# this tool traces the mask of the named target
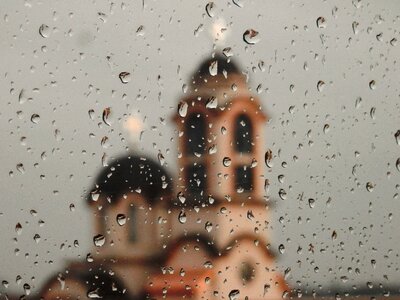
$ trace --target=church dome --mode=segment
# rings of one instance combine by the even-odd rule
[[[137,192],[144,196],[150,202],[162,196],[171,194],[172,190],[172,179],[168,172],[156,162],[151,159],[132,155],[118,158],[111,164],[99,173],[94,182],[94,186],[88,194],[87,199],[89,203],[94,203],[95,198],[104,196],[109,198],[112,204],[119,200],[125,194],[131,192]]]
[[[226,72],[228,74],[241,74],[240,68],[237,66],[231,58],[228,58],[219,54],[217,54],[210,58],[205,59],[200,65],[192,76],[194,80],[211,76],[210,69],[215,69],[211,66],[215,66],[216,75],[222,75]]]

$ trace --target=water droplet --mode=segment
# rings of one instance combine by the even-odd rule
[[[207,15],[212,18],[213,17],[215,16],[215,7],[216,7],[214,3],[215,2],[211,2],[207,3],[206,7],[205,7]]]
[[[206,104],[206,108],[213,109],[217,108],[218,102],[217,98],[215,97],[211,97],[207,100]]]
[[[231,47],[227,47],[222,50],[223,55],[224,55],[228,58],[234,55],[233,54]]]
[[[92,191],[91,193],[91,197],[92,201],[97,201],[100,195],[97,191]]]
[[[123,214],[118,214],[116,218],[116,220],[118,224],[118,225],[122,226],[126,224],[126,220],[127,220],[126,216]]]
[[[105,237],[103,235],[99,234],[93,237],[94,246],[95,245],[96,247],[100,247],[104,245],[105,243]]]
[[[24,174],[25,172],[25,171],[24,167],[22,163],[20,163],[16,165],[16,169],[21,173]]]
[[[223,160],[223,164],[225,167],[229,167],[231,164],[231,158],[227,157],[224,157]]]
[[[243,2],[245,1],[243,0],[232,0],[233,3],[240,8],[243,8],[244,6]]]
[[[178,192],[177,197],[179,201],[183,204],[186,202],[186,198],[182,192]]]
[[[400,170],[400,156],[396,161],[396,167],[399,172]]]
[[[38,124],[40,121],[40,116],[37,114],[32,114],[31,118],[31,122],[35,124]]]
[[[211,222],[207,221],[205,224],[205,229],[207,232],[211,232],[211,231],[213,227]]]
[[[216,60],[211,62],[210,63],[209,68],[209,72],[211,76],[216,76],[218,73],[218,61]]]
[[[326,28],[326,22],[325,18],[321,16],[322,17],[318,17],[316,21],[317,27],[320,28]]]
[[[371,90],[375,90],[376,88],[376,84],[375,80],[371,80],[369,83],[369,87]]]
[[[323,128],[324,135],[325,134],[329,131],[330,126],[328,125],[330,124],[325,124]]]
[[[228,297],[229,295],[229,300],[235,300],[239,299],[239,297],[240,291],[237,289],[232,290],[230,291]]]
[[[285,252],[285,246],[282,244],[281,243],[278,247],[279,253],[282,254]]]
[[[39,234],[35,234],[33,238],[36,243],[39,243],[41,238]]]
[[[107,148],[107,143],[109,139],[107,136],[104,136],[101,140],[101,145],[103,148]]]
[[[268,168],[272,168],[272,160],[273,156],[272,151],[271,149],[268,149],[265,154],[265,163]]]
[[[111,109],[112,108],[108,107],[104,109],[102,115],[102,119],[105,124],[109,126],[111,126],[110,122],[109,124],[109,118],[111,113]]]
[[[42,24],[39,28],[39,34],[44,38],[48,38],[50,35],[50,27],[44,24]]]
[[[29,284],[25,283],[23,286],[24,291],[25,295],[29,296],[28,295],[31,293],[31,288]]]
[[[370,111],[370,117],[373,119],[375,119],[376,109],[375,107],[372,107]]]
[[[325,86],[325,82],[321,80],[319,81],[318,81],[317,85],[317,89],[319,92],[323,92],[321,91],[323,90]]]
[[[161,166],[163,166],[165,162],[165,159],[162,153],[160,151],[158,154],[158,156],[157,156]]]
[[[372,192],[374,190],[374,186],[376,186],[371,182],[367,182],[366,184],[366,188],[368,192]]]
[[[352,23],[352,25],[353,33],[356,34],[358,34],[359,30],[358,29],[359,23],[355,21]]]
[[[179,215],[178,216],[178,221],[182,224],[186,223],[187,219],[186,215],[184,211],[180,211]]]
[[[391,46],[396,46],[397,44],[397,39],[396,38],[392,38],[390,41]]]
[[[131,73],[127,72],[122,72],[119,74],[119,78],[122,83],[125,84],[131,81]]]
[[[22,231],[22,225],[19,223],[17,223],[15,227],[15,230],[18,235],[21,235]]]
[[[252,45],[258,43],[260,41],[259,34],[260,33],[253,29],[249,29],[245,31],[243,35],[243,40],[248,44]]]
[[[102,298],[102,296],[100,296],[99,292],[99,288],[94,288],[96,289],[92,289],[88,291],[87,296],[87,297],[92,299],[97,298]]]
[[[310,199],[309,197],[308,202],[310,208],[314,208],[315,207],[315,203],[316,203],[315,199],[311,198]]]
[[[279,197],[283,200],[285,200],[287,198],[287,194],[285,190],[284,189],[280,189],[278,193]]]
[[[399,131],[398,129],[394,135],[395,139],[397,144],[400,145],[400,128]]]
[[[178,114],[182,117],[186,117],[188,108],[188,104],[185,102],[180,102],[178,106]]]
[[[88,114],[91,120],[94,120],[94,110],[92,109],[91,108],[88,112]]]

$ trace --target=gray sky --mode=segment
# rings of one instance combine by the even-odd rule
[[[203,58],[211,53],[213,45],[209,32],[213,23],[221,16],[228,25],[228,37],[220,47],[231,47],[236,61],[250,76],[249,85],[255,95],[258,85],[263,106],[272,119],[266,126],[266,149],[271,148],[275,156],[273,168],[266,172],[271,183],[270,196],[279,200],[271,217],[271,243],[275,249],[282,243],[286,251],[277,257],[281,269],[292,268],[289,280],[294,287],[339,286],[365,288],[368,281],[386,286],[397,286],[400,281],[399,266],[400,211],[399,207],[400,173],[394,165],[400,154],[394,135],[400,128],[399,74],[400,40],[400,2],[395,0],[373,1],[316,1],[236,1],[242,8],[229,1],[216,1],[215,17],[211,18],[205,12],[206,1],[145,1],[144,8],[141,1],[25,1],[3,0],[0,4],[0,53],[2,60],[0,87],[0,113],[2,149],[0,181],[1,193],[0,222],[2,231],[0,279],[10,281],[10,290],[22,291],[22,284],[27,282],[35,289],[53,272],[60,270],[66,260],[84,258],[91,245],[91,216],[81,196],[92,183],[92,178],[101,167],[103,152],[110,158],[123,153],[130,142],[122,124],[130,114],[139,112],[144,119],[146,128],[139,146],[139,150],[155,157],[160,150],[165,155],[168,169],[174,174],[176,163],[176,140],[170,117],[175,113],[179,97],[183,96],[182,87]],[[251,46],[242,41],[242,35],[247,28],[259,31],[260,41]],[[111,107],[111,127],[102,124],[101,114],[105,107]],[[123,85],[117,76],[122,71],[132,72],[132,81]],[[109,137],[109,148],[103,148],[100,143],[102,136]],[[281,188],[287,192],[286,200],[280,200],[278,192]],[[324,27],[318,28],[316,21],[320,17],[325,17]],[[41,116],[36,125],[30,120],[33,114]],[[23,225],[21,235],[15,232],[16,223]],[[325,83],[320,92],[316,87],[319,80]],[[23,277],[20,286],[15,283],[16,275]],[[374,187],[370,193],[365,187],[369,181]],[[315,253],[309,253],[309,243],[314,245]],[[95,112],[93,121],[88,113],[92,108]],[[38,244],[33,239],[35,234],[41,235]],[[316,201],[312,209],[309,204],[310,197]],[[46,24],[42,33],[43,37],[38,32],[42,24]],[[23,164],[23,172],[17,170],[17,164]],[[282,183],[278,181],[278,175],[285,175]],[[265,71],[257,66],[264,61]],[[75,204],[75,211],[70,210],[70,204]],[[334,230],[338,238],[331,239]],[[76,239],[80,247],[73,246]]]

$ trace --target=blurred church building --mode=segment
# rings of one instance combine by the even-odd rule
[[[269,203],[264,188],[267,181],[264,175],[265,137],[263,131],[267,118],[261,107],[259,99],[251,94],[247,85],[247,77],[230,58],[215,54],[202,63],[192,77],[186,96],[177,103],[178,108],[173,120],[178,131],[177,145],[178,161],[175,179],[163,166],[162,159],[153,159],[136,152],[114,159],[97,176],[85,200],[93,213],[93,248],[84,261],[71,261],[64,271],[50,279],[39,293],[43,300],[92,298],[115,299],[280,299],[289,292],[283,276],[275,269],[275,259],[269,248]]]

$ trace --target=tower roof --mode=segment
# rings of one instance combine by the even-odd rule
[[[96,178],[92,189],[87,196],[87,202],[94,203],[93,195],[101,196],[105,196],[111,199],[111,204],[115,203],[126,193],[133,192],[137,192],[144,196],[147,200],[152,201],[161,196],[170,194],[172,191],[172,179],[166,170],[153,160],[145,157],[132,155],[118,158],[110,165],[101,171]]]

